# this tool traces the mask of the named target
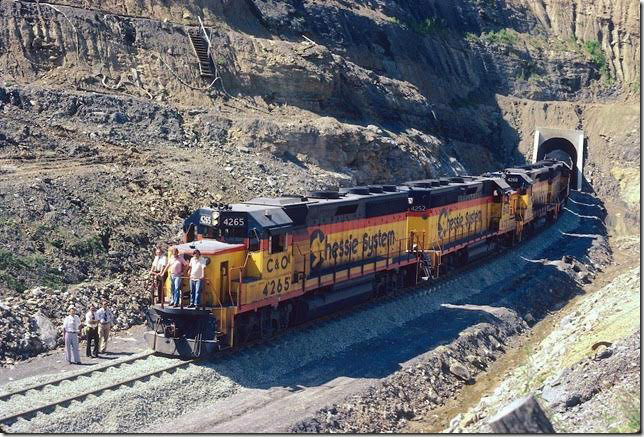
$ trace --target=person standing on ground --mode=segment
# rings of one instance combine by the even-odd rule
[[[90,304],[89,310],[86,314],[85,320],[87,327],[87,339],[86,356],[88,357],[92,356],[96,359],[98,357],[99,343],[99,339],[98,330],[99,320],[96,313],[96,307],[94,304]],[[93,353],[91,353],[92,343],[94,344]]]
[[[174,247],[172,256],[170,259],[169,264],[169,268],[171,275],[171,286],[172,296],[171,305],[176,307],[180,305],[181,297],[181,286],[183,273],[185,268],[188,264],[183,257],[179,255],[178,249]]]
[[[167,268],[167,259],[161,247],[157,247],[155,250],[155,256],[152,264],[150,270],[150,275],[153,277],[155,289],[160,302],[163,298],[163,284],[165,280]]]
[[[190,261],[189,272],[190,270],[190,285],[191,289],[190,300],[190,304],[187,308],[193,308],[200,305],[200,297],[204,281],[204,270],[208,262],[208,258],[202,257],[198,249],[193,252],[193,256]]]
[[[81,323],[80,319],[76,314],[75,306],[70,306],[68,309],[68,316],[64,319],[63,328],[65,347],[65,357],[68,363],[73,364],[80,364],[79,340],[78,336],[81,328]]]
[[[103,300],[101,306],[96,313],[96,315],[99,321],[99,329],[100,351],[102,353],[106,353],[107,341],[108,343],[111,328],[114,321],[114,315],[110,308],[107,300]]]

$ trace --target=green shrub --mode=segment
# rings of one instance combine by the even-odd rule
[[[606,59],[603,51],[600,46],[598,41],[594,40],[590,40],[585,43],[584,47],[586,52],[590,57],[591,61],[599,67],[601,67],[606,64]]]
[[[430,17],[420,21],[411,20],[411,21],[403,23],[396,17],[387,17],[387,20],[393,24],[403,27],[405,27],[419,34],[424,35],[439,34],[444,35],[448,29],[443,22],[443,21],[437,18]]]
[[[26,272],[39,277],[38,283],[42,285],[59,288],[63,283],[61,273],[54,269],[48,268],[48,264],[44,255],[37,253],[21,256],[5,250],[0,250],[0,283],[3,283],[11,289],[21,292],[28,288],[23,281],[15,276],[19,272]]]
[[[517,41],[517,36],[515,32],[510,29],[504,28],[496,32],[492,31],[481,34],[481,38],[488,42],[507,45],[514,45]]]
[[[99,236],[95,235],[85,238],[70,242],[64,245],[64,251],[70,255],[75,256],[81,256],[100,253],[106,251]]]
[[[387,17],[387,20],[393,24],[400,26],[403,26],[403,24],[398,18],[394,16],[395,17]]]
[[[4,283],[10,289],[12,289],[21,293],[27,289],[24,283],[11,276],[7,274],[0,274],[0,283]]]
[[[443,24],[441,20],[434,18],[430,17],[420,22],[412,21],[408,24],[410,28],[417,33],[424,35],[429,35],[437,33],[443,33],[446,29],[445,25]]]
[[[471,43],[474,43],[479,41],[479,36],[475,34],[470,32],[466,32],[465,36],[465,40]]]
[[[635,93],[640,93],[640,83],[641,82],[637,81],[629,84],[631,91]]]
[[[605,53],[597,40],[588,40],[583,46],[586,53],[592,63],[598,67],[600,75],[604,84],[611,86],[615,81],[611,74]]]

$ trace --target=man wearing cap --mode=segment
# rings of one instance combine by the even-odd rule
[[[90,304],[89,310],[86,314],[85,321],[87,325],[87,339],[86,356],[88,357],[92,356],[97,359],[98,355],[99,341],[98,328],[99,320],[96,313],[96,308],[94,304]],[[93,354],[90,354],[92,342],[94,345],[93,350]]]
[[[68,315],[64,320],[63,327],[65,346],[65,359],[71,364],[80,364],[79,342],[78,337],[81,326],[80,318],[76,314],[75,306],[70,306],[68,309]]]
[[[114,321],[114,317],[113,312],[109,308],[107,300],[102,300],[102,307],[98,309],[96,313],[99,323],[100,353],[106,353],[106,349],[111,327]]]

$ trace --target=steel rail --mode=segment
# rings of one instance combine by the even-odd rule
[[[154,351],[147,351],[141,354],[113,363],[106,363],[105,365],[94,367],[85,371],[61,377],[48,382],[43,383],[31,386],[8,393],[0,394],[0,401],[4,401],[16,395],[23,394],[31,390],[38,390],[50,385],[56,385],[65,381],[70,381],[82,376],[88,375],[95,372],[100,372],[115,367],[119,367],[120,365],[130,363],[147,357],[155,353]]]
[[[18,413],[14,413],[0,418],[0,423],[11,423],[22,417],[28,417],[33,415],[40,411],[44,410],[85,398],[88,396],[112,389],[151,377],[155,375],[167,372],[176,368],[188,365],[197,360],[190,360],[186,361],[182,361],[178,363],[174,363],[161,369],[154,370],[122,381],[106,385],[102,387],[88,391],[56,401],[52,402],[25,410]]]

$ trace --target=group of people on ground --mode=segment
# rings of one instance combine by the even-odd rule
[[[80,364],[79,338],[82,328],[85,327],[85,334],[87,343],[86,348],[86,356],[91,357],[98,358],[98,353],[107,353],[107,345],[111,328],[114,321],[114,315],[107,300],[103,300],[101,307],[97,309],[92,302],[85,316],[84,323],[82,323],[80,318],[76,313],[76,309],[73,305],[68,308],[68,316],[64,319],[63,326],[65,349],[65,357],[68,362],[72,364]]]
[[[149,273],[155,278],[159,300],[163,299],[163,285],[169,271],[172,292],[170,306],[179,307],[181,303],[181,285],[184,277],[190,277],[190,302],[187,308],[194,308],[200,305],[202,292],[204,284],[205,268],[209,262],[209,258],[203,257],[198,249],[193,251],[191,259],[188,263],[180,253],[177,248],[173,248],[171,257],[167,259],[161,247],[156,247],[155,256]],[[97,309],[94,304],[90,304],[83,323],[77,314],[74,306],[68,307],[68,316],[64,319],[63,326],[65,346],[65,357],[68,362],[74,364],[80,364],[79,337],[84,326],[87,341],[86,348],[86,356],[97,358],[99,353],[106,353],[110,330],[114,320],[113,312],[109,308],[107,300],[103,300],[101,307]]]
[[[179,253],[178,248],[173,248],[171,257],[168,260],[160,246],[155,249],[155,256],[149,273],[155,278],[159,300],[163,300],[163,292],[162,288],[167,276],[170,272],[171,298],[170,306],[177,307],[181,305],[181,287],[183,278],[188,276],[190,280],[190,302],[187,308],[194,308],[199,306],[201,301],[201,295],[204,284],[205,268],[210,260],[206,257],[202,257],[198,249],[194,250],[189,263]]]

